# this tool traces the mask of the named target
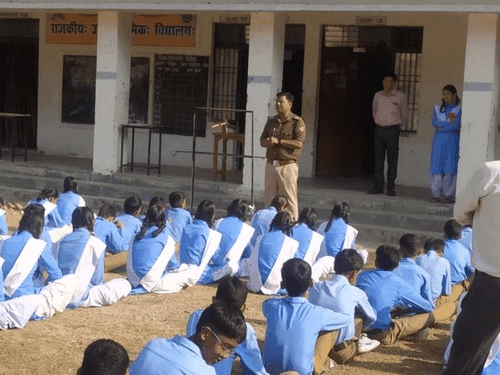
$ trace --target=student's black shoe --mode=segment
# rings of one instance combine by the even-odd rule
[[[394,190],[388,190],[387,195],[392,197],[396,196],[396,194]]]
[[[375,188],[371,189],[369,192],[368,190],[368,194],[372,195],[377,194],[383,194],[383,189],[378,189]]]

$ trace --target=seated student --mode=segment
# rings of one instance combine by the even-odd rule
[[[232,276],[238,273],[240,269],[239,263],[245,248],[249,242],[254,232],[254,228],[244,222],[249,208],[248,203],[242,199],[235,199],[228,208],[226,218],[219,220],[214,223],[214,227],[222,236],[218,249],[213,256],[210,261],[198,283],[199,284],[207,284],[212,283],[226,276]]]
[[[8,235],[8,228],[6,220],[6,212],[4,208],[4,201],[2,197],[0,197],[0,235]]]
[[[154,339],[145,345],[129,369],[129,375],[216,375],[216,371],[211,365],[230,356],[235,349],[246,337],[246,324],[242,313],[234,304],[223,301],[216,301],[202,312],[196,328],[196,333],[189,337],[176,336],[171,339]]]
[[[370,304],[366,293],[354,286],[358,275],[364,265],[363,259],[356,250],[350,249],[345,249],[338,253],[335,259],[335,274],[331,279],[314,284],[309,291],[309,301],[314,304],[331,310],[335,312],[347,314],[350,318],[348,327],[343,331],[344,337],[339,337],[339,341],[344,342],[346,347],[336,354],[335,361],[339,363],[344,363],[358,354],[370,351],[380,344],[378,341],[368,339],[366,335],[361,333],[362,329],[367,330],[376,321],[377,315],[375,311]]]
[[[173,263],[175,248],[175,242],[171,236],[167,227],[164,211],[160,206],[154,205],[148,209],[141,229],[135,238],[135,240],[127,262],[127,272],[128,278],[134,288],[133,293],[138,294],[142,292],[167,293],[173,293],[193,284],[192,278],[197,277],[192,275],[195,271],[187,272],[189,271],[171,273],[169,268]]]
[[[416,259],[416,263],[429,273],[431,280],[431,294],[434,301],[435,301],[442,295],[450,295],[452,287],[451,282],[451,276],[450,263],[443,257],[445,244],[444,240],[430,238],[425,242],[424,247],[425,255],[421,255]]]
[[[259,238],[249,259],[245,259],[242,263],[242,267],[249,276],[247,286],[250,291],[255,292],[261,292],[264,294],[275,294],[280,290],[281,276],[281,269],[283,265],[287,260],[292,258],[299,246],[298,242],[289,236],[293,219],[287,211],[280,211],[274,218],[270,226],[270,231]]]
[[[422,297],[430,302],[431,302],[434,307],[434,299],[432,298],[431,287],[431,278],[430,274],[416,263],[416,259],[420,252],[420,240],[413,234],[407,234],[402,235],[399,241],[400,248],[399,250],[402,256],[401,260],[398,267],[394,269],[394,273],[408,283],[414,290],[419,292]]]
[[[262,307],[263,313],[267,320],[267,326],[265,338],[265,344],[262,355],[265,368],[271,375],[278,374],[286,370],[293,370],[303,375],[315,373],[321,373],[324,367],[330,367],[330,360],[328,356],[332,349],[336,352],[335,345],[342,343],[337,340],[339,330],[346,330],[350,323],[348,315],[340,314],[311,303],[304,297],[308,289],[312,284],[311,275],[311,267],[304,260],[293,258],[285,262],[281,270],[282,278],[282,287],[287,290],[288,296],[284,298],[272,298],[263,302]],[[320,332],[331,331],[326,335],[322,335],[321,344],[318,339]],[[315,347],[319,348],[315,354]]]
[[[127,245],[127,249],[130,250],[132,247],[133,241],[136,235],[140,230],[142,226],[142,221],[137,218],[141,215],[142,207],[142,202],[140,198],[134,197],[130,197],[125,200],[124,205],[124,212],[120,215],[115,218],[115,223],[122,223],[121,228],[121,234],[124,240]]]
[[[166,211],[166,218],[170,225],[171,236],[175,239],[176,243],[180,243],[182,233],[186,225],[191,224],[193,221],[190,212],[185,209],[187,201],[185,194],[181,191],[173,191],[169,196],[169,202],[171,207]]]
[[[454,219],[446,221],[444,228],[444,237],[445,241],[444,258],[449,261],[451,269],[451,279],[452,285],[462,284],[464,289],[468,289],[469,282],[465,280],[473,273],[474,269],[471,262],[471,255],[468,249],[465,248],[459,241],[461,236],[462,226]]]
[[[151,199],[149,202],[148,209],[153,206],[155,205],[160,207],[163,210],[165,210],[166,206],[166,204],[163,198],[161,197],[156,196],[152,198]],[[142,215],[142,216],[138,218],[142,221],[143,221],[145,217],[145,215]],[[167,224],[168,226],[168,223]]]
[[[60,194],[57,200],[57,212],[55,210],[48,215],[48,226],[53,227],[61,227],[65,225],[71,224],[72,212],[78,207],[83,207],[86,205],[84,200],[78,193],[78,185],[74,177],[65,177],[63,185],[63,193]]]
[[[74,210],[72,217],[73,232],[62,239],[59,244],[58,255],[58,262],[61,270],[64,275],[73,274],[78,277],[78,286],[69,307],[73,308],[78,307],[88,307],[108,305],[115,303],[120,299],[128,295],[131,290],[131,284],[125,279],[112,279],[104,284],[104,261],[106,245],[96,237],[92,235],[94,224],[94,215],[92,211],[89,207],[79,207]]]
[[[120,344],[110,339],[100,339],[89,344],[85,350],[81,367],[77,371],[77,375],[126,375],[129,364],[129,357],[125,348]]]
[[[61,272],[46,242],[40,239],[42,233],[44,221],[44,207],[40,205],[29,205],[25,210],[24,214],[20,221],[18,231],[10,238],[2,242],[0,254],[4,261],[2,267],[2,274],[4,275],[2,293],[7,300],[12,300],[25,296],[37,294],[41,295],[43,299],[33,299],[37,304],[33,312],[33,319],[45,319],[51,317],[57,311],[63,311],[71,300],[76,289],[77,279],[73,276],[63,277]],[[42,268],[48,272],[48,285],[35,285],[34,276]],[[19,310],[11,310],[12,314],[16,316],[21,320],[26,313],[26,309],[31,309],[22,303],[17,306]]]
[[[367,295],[370,303],[377,313],[377,319],[368,333],[368,337],[378,340],[383,344],[391,344],[399,340],[422,331],[417,339],[425,339],[429,331],[427,327],[433,323],[429,313],[433,307],[432,303],[425,299],[407,283],[397,275],[392,272],[399,264],[401,257],[399,250],[389,245],[382,245],[377,248],[375,265],[378,269],[364,271],[358,276],[357,287],[364,291]],[[396,307],[403,307],[415,315],[392,319],[391,312]]]
[[[315,227],[317,215],[316,210],[310,207],[306,207],[300,212],[298,220],[297,226],[293,227],[292,230],[291,237],[299,242],[299,247],[296,253],[294,254],[294,258],[302,259],[308,262],[312,266],[318,256],[324,237],[315,231]]]
[[[255,230],[249,245],[247,247],[243,255],[243,258],[247,258],[250,257],[252,249],[254,248],[257,241],[258,237],[265,234],[269,232],[270,225],[276,214],[284,209],[287,204],[287,198],[281,195],[277,195],[272,201],[270,206],[266,209],[259,210],[253,215],[251,221],[251,225]]]
[[[181,264],[181,270],[196,270],[196,275],[194,282],[195,283],[199,280],[210,260],[218,248],[221,241],[222,234],[212,229],[215,216],[216,207],[213,201],[209,200],[202,200],[198,206],[194,222],[186,226],[182,234],[179,252],[179,256]]]
[[[45,217],[47,218],[49,214],[53,213],[53,210],[57,208],[57,201],[59,194],[56,188],[45,188],[41,190],[39,195],[31,199],[28,203],[28,205],[35,204],[43,205],[45,209]],[[54,214],[59,215],[55,211]]]
[[[114,254],[127,250],[129,244],[121,233],[122,225],[120,222],[114,223],[116,215],[115,208],[109,204],[104,204],[100,209],[97,217],[94,223],[94,235],[99,239],[106,244],[106,249],[109,253]]]
[[[263,364],[260,349],[258,345],[256,332],[248,322],[246,324],[247,329],[245,339],[236,347],[234,352],[227,358],[213,365],[218,375],[230,375],[233,363],[236,356],[240,357],[244,375],[253,374],[257,375],[260,374],[264,375],[267,374]],[[219,283],[215,297],[213,297],[213,302],[220,301],[225,301],[234,305],[244,313],[248,290],[244,283],[236,276],[225,278]],[[197,325],[203,310],[200,309],[192,313],[187,324],[186,335],[189,337],[195,334]]]

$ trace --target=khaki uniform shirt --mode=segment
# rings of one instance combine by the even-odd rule
[[[269,118],[261,135],[260,140],[274,136],[280,140],[287,140],[289,144],[294,144],[298,148],[277,144],[273,145],[267,148],[266,156],[268,160],[275,160],[286,161],[291,160],[298,161],[301,154],[302,148],[306,138],[306,127],[302,118],[292,113],[290,113],[286,120],[282,122],[278,115]]]

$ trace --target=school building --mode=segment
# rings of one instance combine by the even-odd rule
[[[244,133],[244,148],[229,142],[229,154],[264,156],[258,140],[267,118],[274,113],[274,98],[278,91],[289,91],[296,97],[293,111],[303,117],[307,125],[307,138],[300,163],[299,176],[369,176],[373,171],[373,123],[371,108],[374,92],[381,90],[383,74],[392,70],[399,76],[399,89],[408,96],[409,120],[402,128],[397,185],[427,187],[431,144],[434,131],[431,125],[432,106],[441,101],[441,89],[448,83],[456,86],[463,104],[459,184],[466,180],[473,166],[487,160],[498,159],[500,150],[498,117],[500,4],[494,0],[471,2],[467,0],[381,0],[280,0],[272,1],[120,0],[88,1],[0,0],[0,112],[29,113],[34,116],[27,120],[29,146],[47,154],[93,159],[93,172],[107,175],[119,170],[121,150],[121,124],[151,124],[160,127],[152,133],[151,160],[158,159],[158,137],[162,135],[161,162],[166,165],[191,166],[193,107],[217,108],[196,111],[196,150],[201,152],[196,161],[197,167],[211,169],[214,144],[211,125],[227,120],[235,132]],[[146,162],[148,147],[148,132],[138,130],[135,135],[135,162]],[[250,159],[231,159],[228,168],[242,171],[242,183],[249,184],[251,177]],[[265,158],[255,160],[255,184],[257,190],[263,190]],[[130,156],[131,131],[125,133],[125,158]]]

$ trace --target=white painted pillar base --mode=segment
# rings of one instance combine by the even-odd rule
[[[256,12],[251,14],[248,73],[247,104],[247,110],[254,110],[254,140],[253,144],[255,156],[265,156],[266,149],[260,147],[260,137],[268,117],[275,114],[274,100],[277,93],[281,91],[282,81],[285,38],[285,28],[286,22],[284,14]],[[254,187],[256,195],[263,199],[265,186],[264,182],[265,170],[265,159],[254,159]],[[245,188],[250,189],[252,176],[251,159],[247,158],[244,163],[243,176],[243,183]],[[251,155],[252,145],[252,130],[249,115],[246,122],[245,142],[245,155]]]
[[[493,160],[496,130],[496,108],[498,100],[499,81],[498,76],[498,16],[494,14],[469,14],[466,47],[463,93],[462,102],[462,123],[460,145],[460,156],[457,180],[457,191],[461,191],[462,185],[466,183],[475,169],[484,162]]]
[[[120,151],[121,131],[120,124],[128,122],[130,74],[131,44],[131,15],[114,11],[99,11],[98,16],[98,32],[97,55],[95,120],[93,156],[93,172],[108,175],[118,171],[120,159]]]

